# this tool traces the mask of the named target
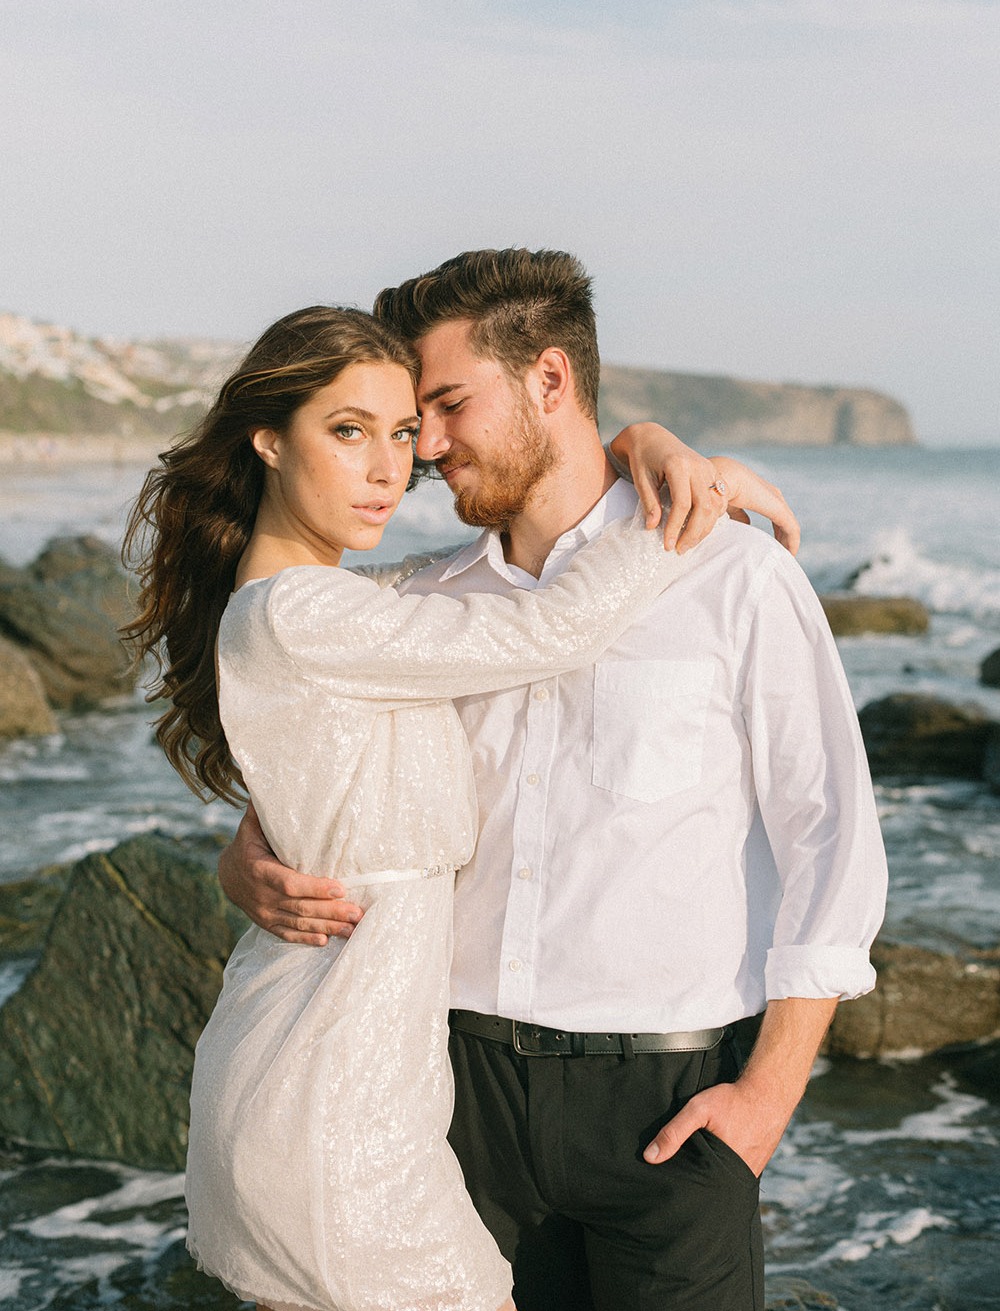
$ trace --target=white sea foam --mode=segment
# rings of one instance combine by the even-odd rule
[[[833,1161],[800,1151],[785,1137],[761,1179],[761,1199],[766,1203],[783,1208],[788,1214],[798,1217],[818,1214],[835,1198],[847,1193],[853,1185],[851,1177]],[[796,1145],[802,1142],[797,1134]]]
[[[34,1268],[21,1266],[8,1266],[0,1269],[0,1301],[13,1298],[17,1295],[24,1280],[38,1273]]]
[[[967,615],[980,622],[995,625],[1000,621],[1000,570],[934,559],[923,554],[906,528],[898,527],[876,536],[872,559],[863,566],[853,584],[853,589],[860,594],[880,596],[893,595],[909,595],[921,600],[934,612]],[[948,640],[961,646],[977,634],[977,629],[957,629]]]
[[[837,1261],[854,1262],[866,1259],[873,1252],[890,1244],[904,1245],[913,1241],[929,1228],[952,1228],[954,1223],[945,1217],[934,1213],[925,1207],[916,1207],[901,1213],[884,1212],[862,1213],[857,1217],[854,1232],[850,1237],[839,1240],[808,1265],[818,1266]]]
[[[16,993],[32,968],[32,962],[16,961],[0,963],[0,1006]]]
[[[85,1238],[106,1241],[114,1240],[145,1249],[155,1248],[162,1242],[166,1226],[139,1215],[109,1223],[101,1222],[98,1217],[148,1206],[183,1196],[184,1174],[142,1173],[118,1167],[125,1181],[120,1188],[98,1197],[81,1200],[11,1227],[42,1239]]]
[[[942,1099],[936,1107],[906,1116],[893,1128],[874,1130],[844,1130],[841,1136],[845,1143],[862,1146],[892,1140],[944,1142],[980,1142],[995,1145],[997,1140],[991,1131],[983,1126],[969,1125],[964,1122],[989,1106],[983,1098],[959,1091],[951,1075],[944,1075],[931,1089]]]

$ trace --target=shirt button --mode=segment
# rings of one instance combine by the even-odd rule
[[[539,688],[534,693],[534,697],[537,701],[542,702],[546,701],[549,696],[548,690],[544,688]]]
[[[518,871],[518,875],[521,880],[527,880],[531,878],[532,874],[531,868],[523,867]]]
[[[531,786],[535,786],[540,782],[539,777],[536,773],[532,773],[527,776],[526,782]]]
[[[516,972],[522,968],[522,962],[518,959],[514,958],[509,963],[509,970]]]

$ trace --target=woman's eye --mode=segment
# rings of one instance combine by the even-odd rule
[[[415,441],[419,432],[419,427],[408,427],[398,430],[393,433],[393,439],[402,442],[410,442]]]
[[[347,440],[355,440],[364,435],[362,430],[358,425],[345,424],[337,426],[335,430],[335,434]]]

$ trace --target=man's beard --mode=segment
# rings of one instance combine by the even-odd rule
[[[454,505],[459,519],[471,526],[493,528],[506,533],[513,519],[523,512],[534,489],[541,480],[557,463],[556,452],[546,430],[523,391],[515,391],[507,447],[487,464],[467,452],[454,458],[446,456],[436,463],[441,470],[457,467],[471,467],[478,471],[478,486],[474,489],[456,490]]]

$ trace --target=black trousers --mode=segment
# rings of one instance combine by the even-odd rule
[[[507,1044],[452,1031],[450,1049],[456,1082],[456,1109],[450,1136],[475,1205],[514,1270],[514,1299],[519,1311],[759,1311],[763,1308],[763,1262],[757,1179],[736,1152],[710,1133],[700,1130],[667,1162],[652,1166],[641,1159],[644,1148],[671,1116],[699,1089],[736,1078],[742,1063],[739,1050],[730,1036],[707,1052],[568,1057],[520,1056]]]

